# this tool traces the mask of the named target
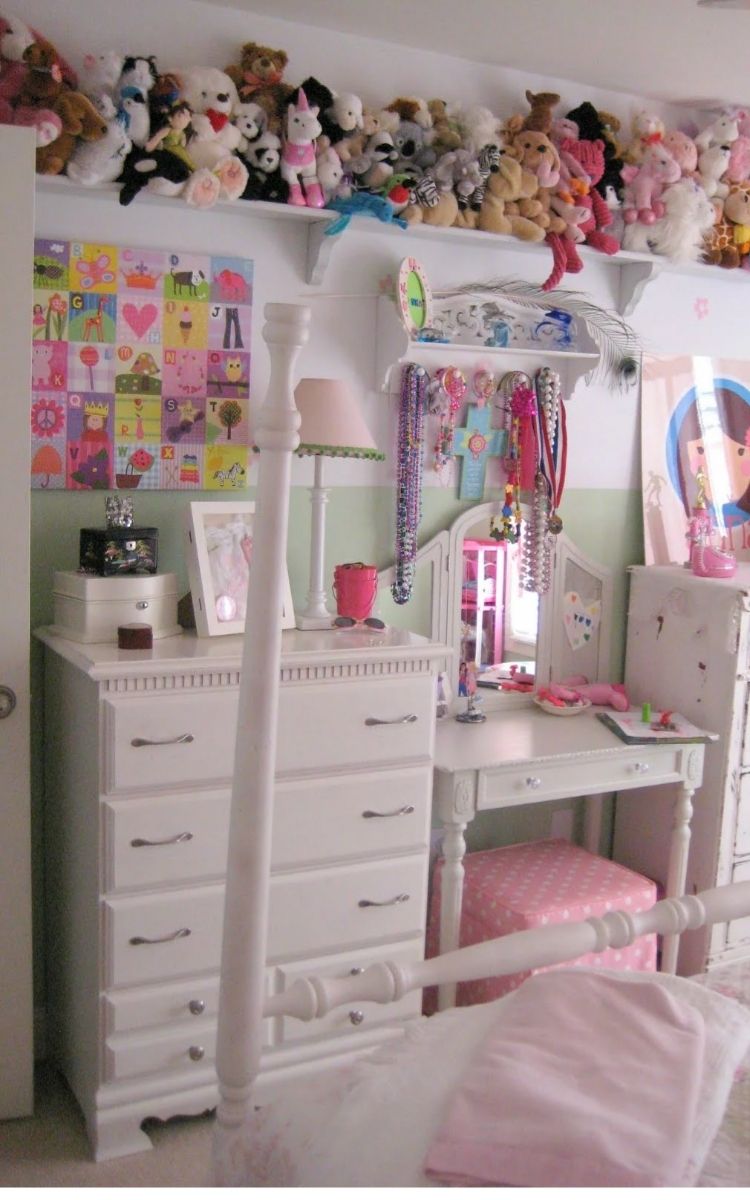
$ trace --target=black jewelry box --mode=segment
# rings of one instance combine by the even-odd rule
[[[80,530],[79,555],[79,567],[82,571],[103,576],[130,574],[155,574],[157,570],[158,540],[158,529],[154,527],[107,527],[103,528],[85,528]]]

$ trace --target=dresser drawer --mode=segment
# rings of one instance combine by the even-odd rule
[[[742,945],[750,948],[750,914],[727,923],[727,950]],[[744,862],[735,864],[732,877],[732,882],[750,882],[750,858]]]
[[[426,912],[426,855],[396,857],[390,862],[360,863],[322,870],[313,870],[272,877],[268,944],[269,963],[302,956],[309,958],[312,949],[327,952],[423,935]]]
[[[217,1021],[213,1019],[199,1028],[191,1025],[155,1029],[145,1034],[115,1035],[105,1040],[104,1055],[105,1082],[158,1073],[195,1070],[196,1074],[214,1063],[216,1051]]]
[[[275,790],[273,821],[273,862],[275,867],[290,867],[337,859],[378,856],[395,851],[428,847],[432,769],[427,765],[371,773],[347,774],[320,780],[287,780],[278,783]]]
[[[106,949],[106,986],[122,987],[219,970],[224,898],[224,885],[212,886],[145,896],[108,899],[104,902],[104,925]]]
[[[103,703],[103,757],[104,791],[111,792],[188,784],[199,784],[231,780],[235,744],[238,694],[236,688],[223,691],[106,698]]]
[[[366,1032],[376,1026],[416,1016],[421,1012],[422,990],[416,989],[391,1004],[381,1004],[365,1001],[335,1009],[322,1018],[307,1022],[288,1017],[281,1018],[281,1041],[283,1045],[324,1036],[353,1034],[358,1031]],[[276,991],[287,990],[297,979],[312,975],[328,978],[345,978],[363,970],[374,962],[389,960],[402,964],[414,962],[423,958],[424,948],[422,938],[391,946],[378,947],[376,954],[372,951],[311,960],[288,967],[284,966],[276,968]]]
[[[678,747],[661,748],[638,747],[630,760],[582,759],[541,767],[530,761],[529,765],[480,772],[477,793],[477,809],[496,808],[580,795],[590,795],[597,791],[606,792],[643,786],[646,782],[650,784],[676,781],[680,779]]]
[[[121,992],[107,992],[103,1000],[106,1031],[108,1035],[126,1033],[157,1026],[195,1022],[196,1029],[218,1016],[219,986],[219,975],[213,975],[197,979],[183,980],[163,985],[136,987]]]
[[[103,805],[105,846],[104,886],[107,891],[129,888],[169,885],[182,880],[197,880],[226,875],[230,794],[225,790],[186,795],[108,800]]]
[[[432,677],[415,675],[384,679],[281,687],[277,755],[277,771],[315,770],[422,759],[432,756],[434,737],[434,682]]]
[[[750,855],[750,772],[741,775],[740,780],[738,809],[735,842],[735,854],[739,856],[744,855]]]

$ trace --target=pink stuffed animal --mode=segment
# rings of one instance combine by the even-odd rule
[[[626,225],[638,221],[647,224],[653,224],[664,212],[664,207],[659,198],[664,188],[681,178],[680,166],[664,146],[658,143],[645,147],[640,166],[624,166],[621,173],[625,184],[623,200],[623,214]]]
[[[553,697],[563,700],[588,699],[592,704],[601,705],[608,705],[618,711],[626,711],[629,707],[629,699],[624,685],[603,683],[588,683],[584,676],[573,676],[559,683],[551,683],[546,687]]]
[[[698,149],[693,139],[687,134],[679,130],[669,130],[664,135],[662,143],[679,165],[683,176],[692,176],[697,169],[698,159]]]

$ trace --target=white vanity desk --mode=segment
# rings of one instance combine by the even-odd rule
[[[579,796],[586,797],[586,847],[598,853],[602,793],[677,783],[667,882],[667,896],[682,895],[685,883],[692,811],[691,797],[703,780],[704,744],[670,744],[628,745],[597,720],[593,710],[564,720],[530,706],[488,712],[486,723],[464,725],[448,717],[438,722],[434,762],[433,812],[441,821],[444,834],[440,926],[440,953],[458,947],[464,873],[465,829],[477,812]],[[678,938],[665,937],[661,970],[675,971]],[[455,986],[448,984],[440,988],[440,1008],[455,1004]]]

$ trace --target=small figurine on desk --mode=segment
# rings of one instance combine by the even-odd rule
[[[456,716],[457,721],[463,723],[478,723],[486,721],[486,715],[480,710],[477,692],[476,664],[461,662],[459,674],[459,686],[458,690],[459,696],[467,696],[467,708]]]
[[[675,732],[678,727],[672,719],[674,713],[670,710],[665,710],[660,715],[658,721],[651,723],[651,729],[658,732]]]

